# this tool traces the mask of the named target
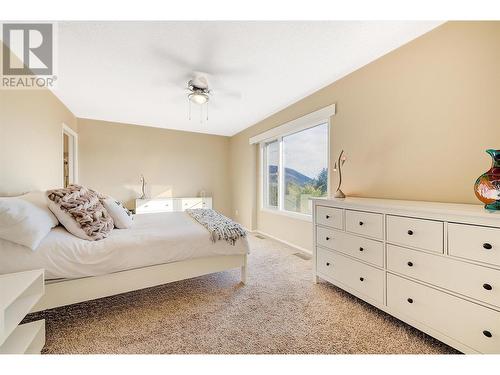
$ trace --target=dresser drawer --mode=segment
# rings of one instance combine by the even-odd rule
[[[180,202],[182,207],[182,210],[200,208],[205,208],[206,204],[203,202],[202,198],[182,198]]]
[[[343,229],[343,210],[341,209],[330,207],[318,206],[316,210],[316,223],[322,225],[338,229]]]
[[[448,246],[450,255],[473,260],[480,262],[488,263],[493,265],[500,266],[500,229],[462,224],[448,223]]]
[[[490,309],[409,280],[388,273],[387,280],[387,304],[389,308],[425,325],[481,353],[500,353],[500,313]]]
[[[404,217],[388,215],[387,218],[387,241],[398,244],[410,246],[427,250],[443,253],[444,230],[444,226],[443,222],[437,221]]]
[[[361,237],[332,229],[317,227],[316,232],[316,241],[318,245],[326,247],[362,260],[380,267],[383,267],[384,263],[384,248],[382,243],[377,241]]]
[[[478,300],[484,302],[500,307],[500,271],[472,264],[446,257],[421,252],[417,250],[413,250],[391,245],[387,245],[387,269],[422,281],[423,281]]]
[[[317,269],[319,273],[337,281],[346,286],[379,303],[383,304],[384,292],[384,286],[385,272],[341,255],[335,252],[319,248],[317,248]]]
[[[350,210],[346,210],[346,229],[347,231],[376,238],[383,239],[383,216],[382,214]]]
[[[174,199],[155,199],[153,200],[136,200],[136,213],[140,214],[141,213],[166,212],[170,212],[174,210]]]

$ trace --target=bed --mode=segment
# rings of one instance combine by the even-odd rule
[[[241,282],[246,283],[248,243],[246,238],[239,238],[234,245],[222,240],[212,242],[208,231],[184,212],[172,212],[136,215],[132,229],[114,229],[108,238],[100,241],[88,241],[77,238],[59,226],[53,229],[34,252],[24,247],[4,240],[0,240],[0,274],[40,268],[45,269],[45,295],[32,311],[38,311],[126,292],[235,268],[241,268]]]

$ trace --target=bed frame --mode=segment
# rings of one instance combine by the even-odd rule
[[[165,264],[151,266],[97,276],[74,279],[65,279],[60,281],[46,282],[45,287],[45,294],[31,312],[34,312],[77,303],[164,284],[236,268],[241,268],[241,282],[245,285],[247,276],[247,254],[243,255],[230,255],[199,258]]]

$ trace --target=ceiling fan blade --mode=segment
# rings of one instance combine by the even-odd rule
[[[236,100],[242,100],[243,96],[241,92],[224,90],[218,90],[212,94],[218,98],[224,98]]]
[[[154,55],[173,64],[186,70],[190,70],[191,64],[192,66],[192,61],[189,61],[189,60],[166,49],[162,48],[154,48],[152,51]]]
[[[245,76],[249,75],[251,72],[250,68],[244,67],[216,67],[212,69],[211,70],[212,75],[219,77],[220,76]]]

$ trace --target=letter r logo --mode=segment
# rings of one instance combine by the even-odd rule
[[[53,29],[52,24],[43,23],[41,24],[3,24],[3,40],[4,44],[3,57],[3,75],[51,75],[53,72]]]

